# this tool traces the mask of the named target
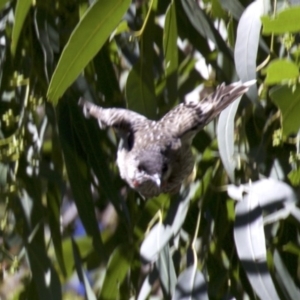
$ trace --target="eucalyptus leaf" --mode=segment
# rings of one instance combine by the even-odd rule
[[[61,55],[47,91],[47,98],[55,105],[68,87],[73,83],[85,67],[101,48],[113,30],[115,29],[128,8],[130,3],[130,0],[113,0],[111,1],[94,1],[82,18],[73,32]]]
[[[297,133],[300,127],[299,111],[300,109],[300,89],[298,86],[292,87],[286,85],[281,86],[277,86],[270,89],[270,96],[273,101],[279,108],[281,112],[281,117],[283,136],[287,136],[294,133]]]

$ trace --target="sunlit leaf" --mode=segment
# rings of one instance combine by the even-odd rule
[[[217,130],[217,134],[220,155],[225,169],[231,181],[234,182],[235,180],[235,170],[237,162],[235,157],[234,142],[234,121],[236,112],[240,101],[236,100],[229,106],[220,114],[218,124]]]
[[[299,110],[300,112],[300,88],[297,86],[294,88],[293,88],[286,85],[282,86],[273,87],[270,91],[270,96],[274,103],[277,105],[281,112],[281,117],[283,133],[284,136],[287,136],[293,133],[297,133],[300,127]]]
[[[299,6],[296,6],[292,7],[288,7],[282,11],[278,13],[275,17],[271,16],[262,16],[261,19],[263,26],[263,34],[282,34],[290,32],[291,33],[295,33],[299,32],[300,28],[299,20],[300,12],[300,8]]]
[[[240,201],[236,206],[236,217],[234,229],[234,237],[238,255],[243,265],[249,280],[254,290],[261,299],[279,299],[278,295],[268,270],[266,250],[266,240],[264,232],[264,221],[270,216],[263,216],[262,211],[270,209],[272,213],[275,207],[281,208],[281,211],[288,214],[296,202],[296,198],[294,192],[286,183],[271,179],[264,179],[247,185],[243,185],[236,187],[232,185],[228,187],[228,192],[231,197]],[[276,210],[271,216],[274,215],[273,222],[278,221]]]
[[[290,171],[288,175],[288,177],[290,181],[293,186],[299,186],[300,184],[300,168],[296,168],[298,169],[292,170]]]
[[[167,244],[162,251],[161,251],[158,259],[156,263],[157,270],[159,275],[160,281],[166,294],[169,295],[173,295],[175,290],[176,281],[177,279],[175,270],[170,249],[170,248]]]
[[[125,13],[130,3],[130,0],[114,0],[110,1],[95,1],[88,10],[87,10],[82,19],[74,30],[67,44],[64,49],[53,75],[47,92],[47,97],[53,104],[57,104],[58,99],[60,98],[65,91],[75,80],[83,69],[101,48],[111,33],[118,24]]]
[[[265,83],[268,84],[274,84],[279,83],[285,80],[292,80],[299,76],[299,73],[298,66],[291,61],[290,61],[283,59],[277,59],[270,62],[270,63],[265,70],[266,76]]]
[[[111,255],[108,263],[106,275],[103,284],[100,294],[100,299],[116,299],[120,297],[120,285],[123,281],[126,275],[130,268],[131,260],[133,255],[134,249],[131,249],[129,245],[120,245]]]
[[[172,238],[173,234],[173,233],[170,226],[159,223],[152,228],[150,232],[146,237],[144,241],[141,246],[140,251],[141,256],[146,260],[150,262],[155,261],[158,257],[159,252],[164,248],[168,241]]]
[[[152,289],[152,282],[151,274],[149,274],[144,280],[139,292],[137,300],[146,300],[150,293]]]
[[[195,266],[191,266],[179,275],[178,281],[176,285],[176,288],[174,296],[173,295],[172,300],[187,299],[196,299],[207,300],[209,299],[208,294],[207,285],[204,277],[203,274],[196,269]]]
[[[237,32],[237,36],[236,41],[234,52],[234,59],[237,72],[239,77],[243,82],[257,78],[256,77],[256,63],[257,53],[259,42],[261,25],[260,16],[265,12],[265,8],[262,0],[257,0],[249,5],[243,13],[239,21]],[[247,93],[251,100],[255,101],[257,97],[257,89],[254,84]]]
[[[271,277],[268,271],[264,231],[262,210],[257,196],[255,192],[252,193],[251,186],[249,191],[236,206],[236,216],[234,228],[234,238],[237,251],[239,257],[254,291],[262,299],[279,299]]]

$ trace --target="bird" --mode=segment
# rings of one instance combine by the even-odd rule
[[[117,164],[121,178],[126,181],[131,188],[135,190],[144,198],[152,198],[164,193],[174,194],[180,191],[181,186],[185,179],[192,173],[195,162],[191,149],[192,142],[195,135],[224,110],[229,105],[239,97],[248,91],[249,87],[255,83],[255,79],[244,83],[238,82],[227,85],[223,84],[219,85],[213,93],[205,97],[200,101],[185,101],[177,105],[167,113],[159,120],[151,120],[136,112],[123,108],[103,108],[92,103],[80,97],[78,104],[83,107],[83,112],[86,117],[92,116],[97,119],[100,129],[104,129],[107,127],[113,127],[118,133],[120,140],[117,152]]]

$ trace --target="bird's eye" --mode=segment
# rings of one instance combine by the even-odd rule
[[[167,163],[163,163],[162,170],[162,174],[165,174],[168,170],[168,164]]]
[[[134,138],[133,134],[134,133],[130,132],[127,137],[128,151],[129,151],[133,148]]]
[[[143,165],[138,165],[138,171],[141,172],[145,172],[145,169]]]

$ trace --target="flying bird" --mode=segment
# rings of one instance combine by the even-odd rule
[[[108,127],[112,127],[116,129],[120,137],[120,141],[117,153],[117,163],[121,178],[127,182],[129,186],[139,192],[143,197],[148,198],[157,196],[161,193],[175,193],[179,191],[182,183],[192,172],[194,165],[194,158],[191,149],[192,140],[199,131],[229,105],[240,96],[247,92],[250,86],[257,82],[253,80],[245,83],[238,82],[227,85],[223,84],[217,87],[215,92],[200,101],[186,101],[176,106],[166,114],[158,121],[150,120],[142,115],[127,109],[115,108],[103,108],[95,105],[81,98],[78,104],[82,106],[85,116],[91,116],[97,119],[101,129]]]

